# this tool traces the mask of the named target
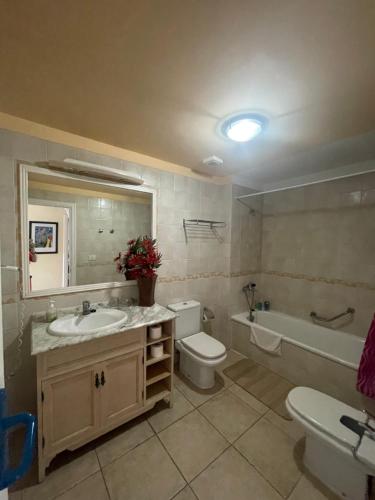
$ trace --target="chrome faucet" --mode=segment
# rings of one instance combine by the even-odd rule
[[[88,315],[92,312],[91,311],[90,301],[86,300],[85,299],[82,303],[82,315]]]

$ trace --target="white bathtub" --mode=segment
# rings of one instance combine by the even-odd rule
[[[363,400],[355,388],[357,370],[364,344],[364,340],[351,334],[322,327],[298,318],[274,311],[256,311],[255,320],[260,331],[264,328],[282,335],[281,356],[275,356],[262,350],[250,342],[250,328],[251,324],[248,319],[249,312],[242,313],[232,316],[232,347],[243,354],[276,372],[297,385],[307,385],[327,393],[352,405],[359,407],[363,407]]]

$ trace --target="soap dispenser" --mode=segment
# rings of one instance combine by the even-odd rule
[[[57,311],[56,307],[55,302],[56,301],[51,298],[50,297],[48,308],[46,314],[46,319],[49,323],[57,319]]]

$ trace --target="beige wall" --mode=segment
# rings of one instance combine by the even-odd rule
[[[256,281],[258,290],[257,300],[270,300],[274,309],[310,320],[310,311],[315,311],[324,316],[331,317],[351,307],[357,309],[353,321],[338,322],[335,326],[342,330],[364,337],[367,332],[375,307],[375,173],[268,195],[262,198],[247,198],[250,211],[234,199],[237,195],[246,194],[250,189],[233,186],[233,211],[231,250],[231,289],[230,304],[232,314],[248,308],[241,287],[249,281]]]
[[[255,282],[260,289],[261,249],[262,227],[262,198],[254,198],[250,201],[246,199],[246,205],[239,202],[236,197],[248,194],[254,191],[249,188],[237,185],[232,185],[232,213],[231,236],[230,269],[230,292],[228,295],[228,306],[231,314],[242,312],[248,309],[248,304],[245,296],[242,291],[243,286],[250,282]],[[260,295],[256,297],[260,300]]]
[[[64,254],[65,250],[64,227],[64,216],[65,212],[63,207],[42,206],[29,204],[28,209],[28,217],[29,221],[58,222],[58,252],[51,254],[37,254],[37,262],[30,262],[29,265],[32,286],[32,290],[41,290],[51,288],[58,288],[64,285]]]
[[[231,314],[249,309],[241,288],[251,280],[257,283],[257,300],[270,300],[274,309],[309,320],[311,310],[330,318],[352,306],[356,311],[352,321],[343,320],[334,324],[336,328],[362,337],[366,336],[375,308],[375,173],[359,176],[293,190],[246,199],[249,209],[234,199],[240,195],[250,193],[251,189],[233,185],[232,223],[231,230],[231,271],[229,305]]]
[[[342,322],[338,328],[365,337],[375,309],[375,173],[359,176],[265,196],[263,203],[262,245],[261,268],[262,274],[261,283],[263,296],[270,299],[275,309],[309,319],[310,312],[315,311],[323,316],[333,316],[353,306],[357,311],[351,323]]]

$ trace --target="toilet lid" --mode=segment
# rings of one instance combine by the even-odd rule
[[[212,359],[217,358],[225,354],[226,350],[225,346],[222,343],[203,332],[198,333],[185,338],[181,339],[181,341],[185,347],[195,354],[199,356],[204,357],[208,359]]]
[[[359,436],[349,429],[340,422],[341,416],[346,415],[364,423],[366,419],[366,415],[362,412],[347,405],[329,396],[311,388],[303,387],[297,387],[290,391],[287,400],[291,408],[301,417],[314,427],[338,441],[343,445],[347,447],[354,447],[358,442]]]

